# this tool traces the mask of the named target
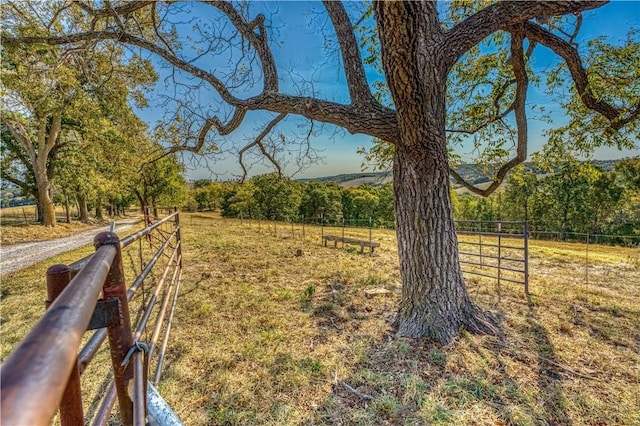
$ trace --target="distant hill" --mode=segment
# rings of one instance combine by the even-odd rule
[[[297,179],[301,182],[315,181],[324,183],[333,182],[345,187],[356,187],[363,184],[375,186],[379,186],[392,180],[392,172],[362,172],[358,173],[343,174],[316,178]],[[475,164],[461,164],[457,166],[456,171],[469,183],[480,186],[484,183],[490,182],[491,178],[490,174],[484,171],[482,167]],[[594,160],[591,162],[607,171],[613,170],[613,165],[619,160]],[[523,165],[541,176],[548,174],[548,170],[541,170],[531,163],[527,162]],[[464,192],[463,188],[451,179],[455,189],[459,188]]]

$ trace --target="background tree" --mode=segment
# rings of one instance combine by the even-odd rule
[[[263,218],[260,211],[257,206],[257,203],[254,197],[255,188],[252,181],[250,181],[234,185],[225,195],[222,205],[222,215],[225,217],[242,217],[259,219]]]
[[[93,49],[77,46],[71,48],[37,45],[3,45],[2,69],[3,109],[1,116],[3,127],[11,133],[26,155],[22,160],[28,159],[27,168],[31,169],[34,178],[42,225],[55,226],[55,212],[53,204],[51,180],[55,175],[54,165],[70,141],[76,140],[71,132],[78,131],[82,132],[104,118],[118,124],[117,116],[121,117],[131,110],[128,104],[129,96],[136,87],[155,81],[156,76],[148,61],[143,61],[136,54],[125,58],[123,49],[114,43],[107,43]],[[12,3],[2,8],[14,34],[46,34],[50,31],[59,31],[64,24],[53,20],[47,22],[41,17],[55,13],[57,4],[29,3],[25,7]],[[145,98],[137,93],[135,99],[143,103]]]
[[[253,187],[253,198],[255,201],[255,206],[260,218],[271,220],[286,221],[297,219],[298,215],[301,197],[301,189],[298,183],[286,178],[280,176],[276,173],[257,176],[251,179]]]
[[[378,190],[368,185],[361,185],[356,188],[347,188],[343,190],[343,212],[344,218],[352,223],[354,222],[363,224],[367,221],[376,216],[379,203]]]
[[[304,184],[303,189],[302,197],[300,205],[300,214],[307,219],[315,219],[322,217],[332,220],[338,221],[342,220],[342,194],[341,189],[336,183],[322,183],[315,181],[311,181]]]
[[[461,327],[478,332],[496,332],[489,317],[474,304],[466,290],[460,268],[449,191],[449,173],[473,192],[486,195],[496,190],[508,171],[527,157],[527,120],[526,99],[532,70],[527,66],[539,45],[552,50],[564,67],[552,77],[553,81],[564,75],[574,94],[570,101],[585,107],[580,111],[570,107],[569,113],[578,115],[583,111],[603,121],[597,129],[591,128],[596,143],[612,142],[629,144],[630,134],[637,131],[638,91],[628,91],[621,87],[611,90],[604,84],[590,85],[590,72],[581,59],[575,41],[580,12],[604,5],[602,1],[563,1],[473,3],[449,2],[441,6],[433,2],[374,2],[375,32],[354,33],[354,25],[363,15],[358,5],[348,11],[341,2],[325,1],[325,12],[333,28],[348,89],[348,100],[343,103],[319,98],[310,88],[306,95],[285,93],[280,86],[281,77],[271,49],[274,41],[265,14],[251,12],[245,2],[238,5],[226,2],[180,3],[113,2],[108,7],[98,2],[73,3],[54,16],[54,21],[69,21],[64,27],[43,36],[21,36],[13,32],[2,38],[4,44],[43,42],[56,45],[113,40],[151,52],[178,70],[207,84],[201,88],[221,101],[221,107],[196,109],[189,105],[198,101],[193,85],[184,85],[183,102],[194,112],[185,128],[185,139],[173,149],[201,150],[214,130],[223,136],[238,128],[249,111],[265,110],[277,115],[266,129],[270,131],[290,114],[337,125],[352,133],[363,133],[394,145],[394,193],[403,294],[395,323],[398,336],[430,337],[446,344],[456,337]],[[447,133],[473,136],[482,157],[496,164],[493,182],[485,188],[474,188],[449,167]],[[611,55],[611,49],[587,45],[589,64],[609,71],[605,79],[618,87],[627,84],[622,77],[633,75],[640,49],[627,48],[638,41],[632,37],[623,48],[614,50],[622,56]],[[383,71],[389,95],[387,103],[382,95],[374,96],[364,71],[372,63]],[[376,53],[363,59],[359,42]],[[183,27],[186,16],[208,20],[200,25],[193,21]],[[570,143],[566,130],[555,138],[562,143]],[[217,57],[222,61],[215,65],[203,60]],[[228,61],[230,48],[238,60]],[[275,158],[266,148],[264,154]],[[608,66],[606,58],[616,65]]]
[[[538,178],[533,170],[523,166],[518,166],[509,172],[505,189],[505,209],[507,214],[511,220],[520,221],[526,221],[530,220],[531,200],[537,189],[538,183]]]

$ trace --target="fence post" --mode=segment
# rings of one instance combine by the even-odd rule
[[[371,248],[372,251],[373,249],[373,247],[371,247],[372,239],[372,218],[370,215],[369,222],[369,244]]]
[[[133,402],[127,391],[128,384],[133,378],[133,362],[124,367],[120,365],[133,344],[133,339],[128,304],[120,244],[120,240],[116,234],[108,232],[103,232],[94,237],[94,246],[96,250],[105,245],[113,245],[117,251],[103,287],[103,296],[105,300],[111,297],[119,299],[121,308],[121,320],[119,324],[107,328],[116,391],[120,409],[121,420],[124,425],[133,425]]]
[[[497,285],[498,283],[498,288],[500,288],[501,274],[501,243],[502,223],[498,221],[498,274],[498,278]]]
[[[322,240],[324,237],[324,215],[322,212],[321,217],[321,234]]]
[[[529,237],[529,225],[528,221],[525,221],[524,224],[524,265],[524,276],[525,294],[529,296],[529,247],[528,243]]]
[[[176,212],[175,221],[175,227],[177,231],[175,238],[176,238],[176,243],[178,247],[177,255],[179,260],[179,267],[182,268],[182,252],[181,235],[180,218],[180,214],[178,211],[177,207],[174,207],[174,211]]]
[[[587,287],[589,284],[589,242],[590,244],[589,238],[589,234],[587,231],[586,238],[586,262],[585,267],[586,283]]]
[[[342,248],[344,248],[344,242],[345,226],[345,218],[343,218],[342,231]]]
[[[305,231],[305,219],[303,214],[302,217],[302,240],[304,244],[306,238]]]
[[[60,414],[60,421],[62,426],[73,426],[85,423],[84,422],[79,368],[76,358],[76,362],[71,371],[70,376],[60,402],[59,408]],[[48,299],[46,303],[47,308],[59,295],[66,287],[69,283],[71,279],[70,274],[70,268],[66,265],[59,265],[50,266],[46,271],[47,293]]]
[[[480,223],[478,223],[478,229],[479,247],[479,251],[480,269],[484,268],[483,267],[483,263],[482,246],[482,224]]]

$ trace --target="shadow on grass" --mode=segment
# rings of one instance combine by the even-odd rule
[[[537,381],[538,383],[539,398],[547,414],[547,422],[557,425],[571,425],[572,422],[566,411],[566,399],[564,395],[564,390],[562,382],[562,377],[558,372],[551,368],[545,360],[549,360],[556,363],[558,362],[554,347],[549,338],[548,330],[535,318],[535,314],[531,312],[526,320],[529,326],[528,332],[536,346],[538,355]]]
[[[348,375],[341,377],[335,372],[331,394],[304,424],[312,425],[389,424],[454,424],[489,423],[498,425],[539,423],[571,426],[572,422],[567,412],[562,377],[539,358],[537,367],[530,365],[531,357],[522,358],[518,354],[505,349],[506,343],[502,338],[473,336],[463,332],[459,340],[447,347],[425,340],[401,339],[395,338],[390,327],[389,334],[373,342],[369,341],[365,352],[359,355],[361,361],[352,366]],[[318,327],[324,330],[333,328],[334,334],[349,330],[354,319],[346,316],[344,306],[354,305],[354,301],[347,296],[339,303],[318,302],[310,311],[316,316]],[[528,328],[522,337],[531,339],[535,344],[535,350],[540,357],[555,361],[556,356],[547,331],[536,319],[531,311],[527,318]],[[521,364],[526,371],[535,372],[535,386],[529,388],[530,377],[523,381],[522,372],[512,371],[514,364]]]

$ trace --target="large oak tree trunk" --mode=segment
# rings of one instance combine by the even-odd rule
[[[399,336],[432,338],[446,344],[457,336],[461,327],[478,332],[490,332],[494,330],[484,313],[473,303],[465,287],[460,266],[449,188],[449,168],[446,147],[445,124],[447,67],[442,59],[439,42],[441,35],[434,3],[424,2],[378,2],[375,8],[382,48],[382,58],[388,83],[395,105],[399,129],[399,140],[395,140],[394,185],[400,267],[402,278],[402,298],[395,324]]]
[[[440,150],[428,149],[423,145],[412,147],[398,145],[396,149],[394,168],[394,182],[400,267],[402,278],[402,298],[395,322],[398,336],[419,337],[429,337],[443,343],[448,343],[458,335],[461,327],[476,332],[493,332],[493,328],[482,311],[473,303],[466,289],[460,267],[456,234],[453,219],[449,189],[448,164],[443,142],[425,141],[429,145],[441,145]]]

